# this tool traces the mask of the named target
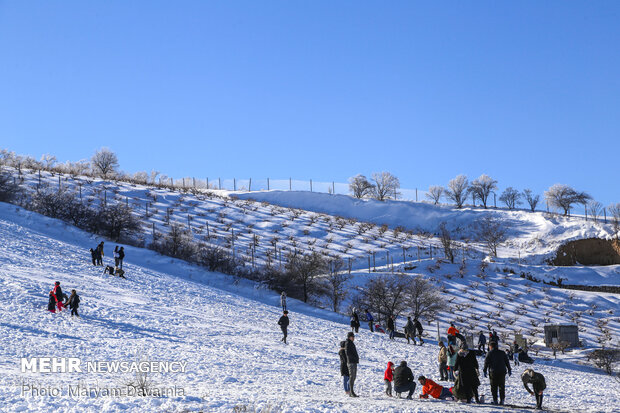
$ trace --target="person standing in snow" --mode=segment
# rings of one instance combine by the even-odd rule
[[[100,265],[104,265],[103,264],[102,260],[104,256],[104,243],[103,241],[97,246],[97,250],[98,252],[100,257],[99,258],[101,262],[100,261]]]
[[[91,257],[93,266],[95,266],[97,265],[96,258],[96,251],[91,248],[90,249]]]
[[[471,403],[472,397],[475,399],[476,403],[480,403],[478,391],[480,384],[478,373],[479,365],[476,357],[474,353],[468,350],[467,345],[464,341],[459,351],[454,368],[458,373],[457,384],[455,384],[455,394],[458,399],[465,399],[467,403]]]
[[[349,373],[350,397],[358,397],[354,391],[354,384],[356,379],[357,373],[357,367],[359,363],[359,358],[354,341],[355,335],[353,332],[349,332],[347,336],[345,347],[345,352],[347,359],[347,365]]]
[[[503,406],[505,398],[505,378],[507,371],[509,376],[512,374],[509,360],[505,352],[497,348],[497,343],[493,341],[489,343],[489,352],[486,357],[483,369],[484,376],[487,377],[487,370],[489,371],[491,390],[494,405],[498,403],[498,388],[499,390],[499,404]]]
[[[455,345],[449,344],[447,348],[448,363],[448,368],[449,380],[453,382],[455,381],[454,371],[457,357],[457,352],[454,346]]]
[[[432,380],[427,378],[424,376],[419,376],[418,380],[422,386],[422,392],[419,397],[422,398],[428,398],[429,395],[434,398],[443,400],[448,399],[453,399],[453,396],[450,390],[436,383]]]
[[[387,367],[384,373],[385,394],[386,393],[390,398],[392,395],[392,385],[394,368],[394,364],[390,360],[387,365]]]
[[[53,291],[56,298],[58,312],[62,311],[63,305],[64,295],[59,281],[56,281],[54,287],[52,291]]]
[[[447,349],[442,340],[439,343],[439,348],[440,348],[438,357],[440,377],[440,381],[448,381],[448,375],[447,364],[448,358]]]
[[[352,332],[358,333],[359,331],[360,323],[358,314],[356,310],[356,308],[353,308],[350,321],[351,328]]]
[[[287,311],[287,300],[286,293],[283,291],[281,294],[280,298],[282,309],[283,311]]]
[[[415,317],[414,323],[414,327],[417,334],[416,334],[420,342],[420,346],[424,344],[424,340],[422,339],[423,329],[422,325],[418,319],[416,318]],[[414,340],[414,344],[416,344],[415,342],[415,338]]]
[[[121,246],[119,250],[119,264],[121,270],[123,267],[123,261],[125,256],[124,247]]]
[[[448,344],[456,345],[456,336],[459,332],[453,323],[451,323],[450,326],[447,331],[447,338]]]
[[[394,340],[395,323],[393,314],[391,315],[388,320],[387,323],[387,327],[389,335],[390,340]]]
[[[289,324],[288,313],[289,312],[285,310],[279,320],[278,323],[280,326],[283,333],[283,338],[280,340],[282,341],[286,344],[288,343],[286,342],[287,336],[287,328]]]
[[[72,310],[71,312],[71,316],[75,316],[79,317],[78,310],[79,305],[80,301],[80,298],[75,289],[73,289],[69,298],[68,303],[68,307]]]
[[[374,319],[372,315],[370,313],[368,309],[366,309],[366,315],[365,313],[366,319],[366,320],[368,323],[369,328],[371,332],[374,332],[373,323],[374,325]]]
[[[119,266],[119,247],[120,246],[116,245],[114,250],[113,253],[114,260],[115,264],[115,267],[118,268]]]
[[[406,361],[401,361],[400,365],[394,370],[394,391],[399,398],[401,393],[408,391],[407,399],[412,399],[412,396],[415,391],[416,385],[413,374],[411,370],[407,365]]]
[[[478,338],[478,350],[481,351],[486,354],[486,337],[483,332],[481,330]]]
[[[55,313],[57,304],[56,296],[53,290],[52,289],[49,293],[48,307],[48,311],[52,312],[50,313]]]
[[[521,377],[523,382],[524,386],[528,392],[536,397],[536,405],[537,409],[542,409],[543,396],[543,392],[546,388],[546,384],[545,379],[543,375],[534,371],[534,370],[530,368],[525,370]],[[532,384],[533,390],[530,390],[528,384]]]
[[[350,378],[349,373],[347,362],[346,352],[345,351],[346,341],[341,341],[340,344],[339,354],[340,362],[340,371],[343,378],[343,384],[346,395],[350,395],[349,378]]]
[[[101,253],[99,247],[99,246],[92,250],[94,255],[95,263],[96,266],[101,266],[103,265]]]
[[[404,328],[404,331],[408,344],[410,343],[410,339],[413,339],[415,345],[415,326],[409,315],[407,318],[407,322]]]
[[[497,333],[493,328],[492,332],[491,341],[493,341],[498,344],[498,349],[499,347],[499,343],[500,341]]]
[[[515,366],[519,366],[519,354],[521,353],[521,349],[516,340],[513,343],[512,350],[514,362]]]

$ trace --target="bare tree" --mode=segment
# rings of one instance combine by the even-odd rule
[[[406,302],[412,313],[415,319],[420,319],[424,317],[431,319],[434,318],[439,311],[443,310],[444,305],[438,288],[428,280],[419,275],[414,277],[408,284],[406,292]]]
[[[451,200],[456,204],[457,208],[461,208],[465,201],[469,192],[469,181],[465,175],[459,175],[448,182],[448,186],[445,192],[446,197]]]
[[[437,205],[440,201],[445,191],[444,187],[438,186],[430,186],[428,191],[426,195],[426,197],[434,201],[434,204]]]
[[[491,178],[485,174],[483,174],[478,178],[471,183],[470,190],[476,198],[480,199],[483,204],[484,208],[487,208],[487,203],[488,197],[492,191],[497,188],[497,181]]]
[[[539,203],[540,199],[540,195],[536,194],[537,195],[533,194],[533,193],[531,189],[526,189],[522,192],[532,212],[534,212],[538,203]]]
[[[385,275],[369,280],[362,289],[359,298],[360,303],[378,315],[379,319],[386,320],[392,315],[397,316],[401,314],[407,307],[407,297],[406,292],[411,279],[403,274],[398,274],[393,276],[389,276]]]
[[[329,271],[326,278],[327,290],[327,295],[331,301],[333,311],[338,312],[341,304],[347,296],[348,292],[346,286],[347,283],[351,277],[346,271],[342,271],[344,266],[344,262],[340,257],[329,261],[328,266]]]
[[[600,215],[602,211],[603,207],[602,203],[594,200],[590,200],[586,205],[586,209],[592,218],[596,221]]]
[[[363,174],[359,174],[355,176],[350,178],[349,179],[349,189],[354,197],[360,199],[371,194],[374,187]]]
[[[161,240],[154,241],[150,246],[150,248],[162,254],[176,258],[188,260],[194,256],[197,251],[197,246],[194,245],[192,232],[186,226],[176,223],[171,223],[169,231]]]
[[[392,198],[396,199],[399,194],[398,190],[400,187],[400,183],[398,178],[390,173],[385,171],[378,173],[372,173],[372,181],[374,182],[373,189],[373,194],[375,199],[382,201]]]
[[[555,184],[545,191],[545,196],[548,202],[552,206],[564,210],[564,215],[568,215],[573,204],[586,204],[591,198],[591,196],[584,192],[579,192],[567,185],[559,184]]]
[[[521,193],[517,190],[511,187],[509,187],[504,190],[499,198],[501,202],[502,202],[510,209],[514,209],[517,205],[521,204]]]
[[[44,167],[49,170],[50,169],[56,164],[57,160],[58,159],[54,156],[49,154],[43,154],[40,160]]]
[[[620,362],[620,349],[614,348],[610,348],[606,349],[600,349],[594,350],[588,354],[588,360],[592,362],[596,366],[604,370],[607,374],[611,375],[613,372],[614,365]]]
[[[20,192],[20,186],[17,184],[15,179],[8,173],[2,172],[0,170],[0,202],[10,202],[15,199]]]
[[[107,179],[107,177],[115,172],[119,165],[118,159],[115,153],[107,148],[101,148],[94,154],[91,160],[92,166],[95,172],[99,174],[103,179]]]
[[[451,234],[447,228],[446,222],[442,222],[439,227],[439,232],[442,245],[444,250],[445,256],[449,259],[451,263],[454,263],[455,254],[454,253],[454,243],[451,238]]]
[[[502,222],[498,219],[491,216],[486,216],[477,222],[477,236],[480,241],[484,242],[489,249],[490,253],[495,257],[497,257],[497,249],[506,239],[506,230]]]
[[[620,235],[620,203],[616,203],[608,206],[607,210],[609,211],[612,225],[614,233],[617,240]]]
[[[307,303],[311,296],[320,295],[324,292],[324,286],[318,281],[318,276],[326,271],[327,263],[321,254],[314,252],[312,254],[302,255],[292,255],[289,259],[287,266],[287,270],[291,277],[294,277],[295,281],[301,286],[303,293],[303,301]]]

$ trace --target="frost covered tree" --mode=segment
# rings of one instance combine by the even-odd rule
[[[451,237],[451,235],[447,227],[446,222],[442,222],[439,227],[439,234],[446,258],[450,260],[451,263],[454,263],[455,256],[454,251],[454,243]]]
[[[590,200],[586,205],[586,209],[589,215],[596,221],[602,212],[603,208],[603,207],[602,203],[594,200]]]
[[[355,176],[350,178],[349,179],[349,189],[352,195],[356,198],[360,199],[371,194],[374,187],[363,174],[359,174]]]
[[[538,203],[539,203],[540,199],[540,195],[532,193],[534,192],[530,189],[526,189],[523,191],[523,195],[527,202],[532,212],[534,212]]]
[[[392,198],[396,199],[398,195],[398,190],[400,187],[400,183],[398,178],[390,173],[385,171],[383,172],[373,173],[371,177],[373,182],[374,182],[372,190],[374,198],[380,201]]]
[[[57,160],[58,159],[54,156],[49,154],[43,154],[40,160],[44,167],[49,170],[50,169],[56,164]]]
[[[451,200],[456,204],[457,208],[461,208],[465,201],[469,192],[469,183],[468,178],[464,175],[459,175],[448,182],[448,186],[445,192],[446,197]]]
[[[580,192],[567,185],[559,184],[555,184],[545,191],[545,197],[550,205],[564,211],[564,215],[568,215],[573,204],[581,204],[585,205],[591,198],[591,196],[584,192]]]
[[[511,187],[509,187],[504,190],[499,198],[501,202],[502,202],[510,209],[514,209],[517,205],[521,204],[521,193],[517,190]]]
[[[485,174],[483,174],[478,178],[471,183],[470,190],[476,198],[480,199],[484,207],[487,208],[487,201],[490,194],[493,190],[497,189],[497,181]]]
[[[497,257],[497,249],[506,239],[506,230],[502,222],[498,219],[491,216],[487,216],[476,222],[477,228],[477,238],[482,242],[484,242],[489,249],[490,253],[495,257]]]
[[[94,172],[99,175],[104,179],[106,179],[116,171],[119,166],[118,158],[117,158],[116,154],[107,148],[102,148],[96,151],[91,160],[91,162]]]
[[[444,187],[438,186],[430,186],[428,191],[426,195],[427,198],[433,201],[436,206],[440,201],[445,191]]]
[[[610,219],[612,224],[613,230],[616,237],[616,239],[618,239],[620,235],[620,203],[616,203],[609,205],[607,209],[610,215]]]

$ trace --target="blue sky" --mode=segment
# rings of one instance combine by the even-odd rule
[[[345,181],[354,174],[385,170],[393,172],[407,189],[445,183],[461,172],[473,178],[485,173],[497,179],[501,187],[532,188],[540,193],[554,183],[565,183],[589,192],[604,204],[620,201],[620,1],[478,1],[474,2],[360,1],[183,1],[29,2],[0,0],[0,147],[37,157],[50,152],[62,161],[89,158],[98,147],[107,146],[118,154],[122,169],[131,172],[156,169],[170,176],[284,178]]]

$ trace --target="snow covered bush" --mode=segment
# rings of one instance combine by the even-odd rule
[[[114,174],[119,166],[117,155],[108,148],[102,148],[96,151],[91,160],[93,171],[104,179],[107,179],[109,176]]]
[[[399,179],[395,176],[388,172],[383,171],[378,173],[373,173],[371,177],[374,184],[371,190],[371,192],[374,198],[380,201],[383,201],[391,198],[396,199],[399,194],[398,189],[400,188],[400,184]]]
[[[526,189],[523,191],[523,195],[530,208],[531,211],[534,212],[536,208],[536,207],[540,200],[540,196],[536,194],[533,194],[532,190],[530,189]]]
[[[514,209],[517,205],[521,204],[521,193],[517,190],[511,187],[507,187],[502,193],[499,199],[510,209]]]
[[[430,186],[427,192],[426,197],[433,201],[436,206],[440,201],[445,192],[444,188],[440,186]]]
[[[492,191],[497,188],[497,181],[491,178],[487,174],[483,174],[478,178],[471,183],[470,190],[476,198],[480,199],[483,204],[484,208],[487,208],[487,203],[488,197]]]
[[[545,197],[550,206],[563,210],[565,216],[568,214],[573,204],[586,204],[591,198],[591,196],[584,192],[579,192],[567,185],[559,184],[555,184],[545,191]]]
[[[597,367],[603,369],[607,374],[611,375],[614,371],[614,367],[620,360],[620,349],[615,348],[609,349],[604,349],[600,349],[594,350],[588,354],[588,360],[593,363]]]
[[[459,175],[448,182],[448,186],[445,192],[446,197],[451,200],[456,204],[457,208],[461,208],[463,206],[470,189],[469,184],[468,178],[464,175]]]

